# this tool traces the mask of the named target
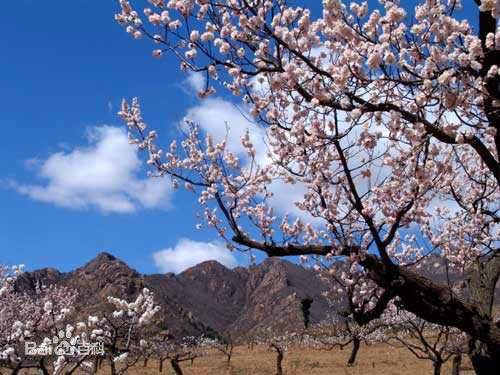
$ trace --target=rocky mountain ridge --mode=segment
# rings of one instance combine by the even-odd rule
[[[155,293],[156,302],[161,305],[161,328],[165,328],[177,335],[208,333],[216,332],[222,335],[240,338],[248,337],[262,329],[269,327],[281,330],[292,330],[303,326],[302,300],[307,298],[313,300],[310,312],[311,322],[317,322],[325,318],[329,310],[328,304],[322,293],[328,286],[317,277],[315,272],[285,260],[276,258],[269,258],[258,265],[246,268],[240,267],[229,269],[215,261],[203,262],[176,275],[171,273],[147,275],[141,274],[131,268],[124,262],[108,253],[101,253],[85,265],[70,272],[62,273],[52,268],[48,268],[24,273],[18,282],[19,288],[31,291],[37,283],[65,285],[78,290],[77,314],[81,315],[98,310],[106,310],[111,307],[105,302],[107,296],[111,295],[132,300],[142,288],[147,287]]]

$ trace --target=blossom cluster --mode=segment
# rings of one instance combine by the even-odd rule
[[[46,337],[52,338],[58,331],[72,311],[78,294],[70,288],[52,285],[47,286],[36,283],[33,290],[29,290],[22,292],[18,291],[15,284],[16,278],[20,275],[22,267],[15,267],[7,273],[4,267],[0,272],[0,288],[3,292],[0,296],[0,360],[3,366],[9,368],[17,368],[32,367],[31,359],[25,351],[25,342]],[[46,344],[52,339],[47,339],[42,341]]]
[[[246,217],[254,224],[265,242],[275,241],[276,234],[282,234],[285,243],[327,243],[339,249],[358,241],[352,233],[360,233],[362,252],[378,238],[389,241],[386,251],[399,262],[421,256],[437,248],[454,263],[462,265],[480,254],[497,239],[499,228],[494,218],[484,212],[495,212],[499,196],[497,182],[482,159],[477,156],[479,142],[483,151],[495,154],[495,127],[488,126],[484,106],[489,93],[484,90],[488,79],[496,77],[495,65],[487,76],[471,73],[482,71],[485,51],[469,22],[449,16],[460,7],[460,2],[425,1],[415,7],[415,21],[409,26],[406,10],[397,1],[381,0],[382,9],[371,9],[367,3],[351,3],[349,7],[339,0],[324,0],[322,16],[313,20],[309,9],[289,6],[280,1],[244,2],[229,0],[218,3],[199,1],[151,1],[151,9],[135,10],[132,1],[119,0],[121,10],[115,17],[132,35],[147,35],[162,48],[157,57],[170,49],[180,61],[183,70],[207,72],[207,81],[214,80],[248,103],[250,111],[265,128],[269,156],[263,164],[256,160],[257,151],[248,132],[241,141],[247,153],[242,160],[228,148],[226,142],[215,144],[210,135],[203,136],[194,125],[182,145],[183,157],[174,141],[166,151],[156,146],[157,134],[153,131],[147,133],[137,100],[130,106],[125,102],[120,114],[130,128],[132,142],[148,152],[154,175],[170,174],[176,187],[181,180],[187,189],[197,191],[207,224],[216,228],[224,238],[229,230],[238,238],[247,234],[240,222]],[[292,185],[299,183],[307,189],[303,200],[291,202],[313,219],[279,217],[269,201],[276,180]],[[400,237],[400,230],[418,224],[427,246],[419,246]],[[481,7],[496,16],[497,1],[483,1]],[[500,33],[488,35],[488,48],[497,50]],[[451,200],[450,210],[435,202]],[[482,201],[483,211],[473,208],[476,201]],[[393,233],[383,238],[383,232]]]

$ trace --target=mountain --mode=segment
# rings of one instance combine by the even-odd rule
[[[76,315],[84,316],[93,311],[111,308],[105,301],[108,295],[133,300],[142,288],[147,287],[155,293],[156,302],[161,305],[161,328],[168,328],[173,334],[186,335],[215,332],[236,338],[242,338],[250,336],[259,329],[270,327],[282,330],[289,330],[303,326],[302,300],[308,298],[313,300],[310,310],[310,322],[317,322],[325,318],[329,310],[327,302],[321,293],[328,287],[317,276],[315,272],[285,260],[276,258],[269,258],[258,265],[246,268],[240,267],[229,269],[215,261],[203,262],[177,275],[171,273],[163,274],[143,275],[132,269],[123,261],[107,253],[102,253],[85,265],[71,272],[63,273],[51,268],[24,273],[18,280],[18,288],[29,291],[34,289],[36,283],[65,285],[75,289],[79,292]]]

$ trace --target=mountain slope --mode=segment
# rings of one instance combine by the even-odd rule
[[[78,290],[77,314],[83,316],[95,310],[110,309],[106,301],[107,296],[111,295],[132,300],[142,288],[149,287],[155,294],[156,300],[162,307],[161,328],[168,328],[172,333],[181,335],[215,331],[221,334],[229,334],[234,338],[250,336],[260,328],[272,327],[284,330],[302,327],[303,321],[300,301],[304,298],[310,298],[314,301],[311,307],[311,321],[315,322],[324,318],[328,311],[327,303],[321,293],[326,287],[312,271],[282,259],[270,258],[258,265],[247,268],[240,267],[229,269],[214,261],[203,262],[177,275],[170,273],[164,274],[142,275],[117,258],[107,253],[102,253],[85,265],[71,272],[63,273],[51,268],[24,273],[18,282],[18,288],[25,290],[33,290],[36,283],[65,285]]]

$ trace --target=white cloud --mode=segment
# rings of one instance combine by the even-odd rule
[[[81,147],[77,147],[67,152],[61,151],[51,155],[45,160],[39,160],[35,163],[27,162],[31,167],[36,168],[38,177],[46,182],[42,184],[28,185],[15,184],[14,187],[18,192],[36,200],[52,203],[58,206],[76,209],[96,208],[103,212],[126,213],[133,212],[141,208],[167,208],[171,191],[169,180],[144,177],[139,179],[142,163],[138,156],[136,148],[128,143],[127,135],[124,129],[110,126],[91,127],[86,134],[88,145]]]
[[[257,152],[257,159],[264,162],[266,158],[267,148],[265,141],[265,130],[253,121],[252,117],[243,105],[237,105],[229,101],[219,97],[209,97],[198,101],[198,104],[189,108],[182,122],[181,127],[185,127],[185,120],[193,121],[196,124],[206,133],[211,135],[215,142],[220,142],[227,137],[227,148],[232,152],[241,156],[245,156],[246,152],[241,143],[241,138],[249,129],[251,140]],[[196,95],[197,92],[204,90],[206,83],[205,75],[199,72],[190,72],[184,82],[183,88],[190,94]]]
[[[192,93],[196,94],[201,91],[205,91],[204,90],[206,84],[206,80],[205,75],[200,72],[188,72],[188,77],[185,81],[185,83],[188,87],[188,93]]]
[[[245,155],[246,153],[241,143],[241,138],[248,129],[250,132],[250,138],[257,152],[257,157],[260,161],[265,158],[267,147],[265,143],[265,131],[251,120],[249,113],[242,107],[220,98],[208,98],[200,101],[198,105],[189,109],[185,117],[198,125],[204,131],[212,136],[216,142],[221,142],[227,135],[227,146],[230,151],[240,155]]]
[[[217,241],[209,242],[201,242],[188,239],[182,237],[174,248],[169,248],[158,251],[153,254],[153,258],[156,266],[161,272],[170,272],[179,273],[204,261],[213,260],[217,261],[227,267],[232,268],[237,266],[238,262],[232,253],[221,243]]]
[[[259,165],[263,166],[271,162],[268,156],[268,147],[266,143],[266,131],[253,121],[251,116],[243,105],[236,105],[222,98],[210,97],[199,101],[198,105],[190,108],[187,112],[185,119],[189,119],[199,126],[203,131],[212,136],[215,142],[220,142],[227,137],[227,149],[236,154],[244,161],[248,161],[248,157],[241,141],[241,137],[249,130],[250,138],[256,150],[256,160]],[[268,187],[274,194],[269,203],[281,213],[287,213],[308,222],[319,222],[308,213],[299,209],[294,202],[302,201],[308,189],[300,182],[292,185],[276,179]],[[191,85],[192,90],[195,87]]]

